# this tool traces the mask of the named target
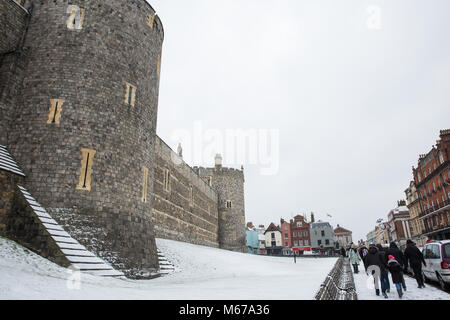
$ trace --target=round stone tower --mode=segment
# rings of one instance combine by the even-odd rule
[[[199,168],[199,175],[206,178],[211,178],[211,185],[218,195],[219,221],[219,230],[218,235],[220,248],[236,251],[246,252],[245,211],[244,188],[244,171],[231,168],[222,167],[222,156],[218,153],[215,158],[215,168]]]
[[[26,65],[19,99],[13,107],[14,113],[7,146],[27,176],[26,186],[35,197],[77,240],[132,277],[158,268],[157,254],[151,217],[151,198],[153,175],[154,152],[163,30],[161,22],[150,5],[144,0],[73,0],[35,1],[34,2],[23,46],[22,64]]]

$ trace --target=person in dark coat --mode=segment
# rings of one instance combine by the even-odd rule
[[[377,247],[379,251],[379,255],[380,255],[383,261],[383,264],[384,268],[381,268],[380,280],[381,282],[381,287],[383,294],[384,297],[387,298],[387,296],[386,292],[390,292],[389,272],[388,272],[387,268],[386,253],[384,248],[383,248],[381,244],[377,244],[376,247]]]
[[[386,264],[388,264],[389,256],[392,255],[395,259],[402,269],[401,271],[402,281],[402,286],[404,291],[406,291],[406,285],[403,274],[403,270],[405,265],[405,258],[403,253],[398,247],[395,242],[391,242],[389,247],[385,252],[385,258]]]
[[[363,261],[366,272],[369,276],[368,271],[369,267],[373,266],[374,268],[380,270],[380,275],[374,270],[372,270],[372,274],[374,278],[375,288],[376,295],[379,296],[380,292],[379,285],[379,280],[382,271],[386,272],[385,262],[382,256],[380,255],[379,250],[375,245],[371,244],[369,247],[368,252]],[[383,291],[383,296],[387,297],[386,291]],[[386,290],[382,286],[382,290]]]
[[[418,288],[425,288],[422,271],[422,265],[427,266],[422,253],[416,246],[414,242],[408,239],[406,244],[408,244],[404,252],[405,260],[405,273],[408,266],[408,261],[413,270],[415,278],[418,284]]]
[[[389,255],[388,258],[388,263],[387,265],[392,277],[392,281],[395,285],[400,299],[401,299],[403,295],[402,286],[403,278],[402,271],[402,267],[398,261],[397,261],[393,255]]]
[[[363,259],[364,261],[366,254],[367,256],[368,250],[366,246],[362,246],[358,249],[358,253],[360,256],[362,261]]]

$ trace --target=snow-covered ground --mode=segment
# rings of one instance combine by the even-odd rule
[[[336,258],[308,258],[298,259],[296,264],[289,258],[258,256],[240,253],[168,240],[157,239],[157,246],[175,266],[177,271],[172,274],[152,280],[137,280],[97,277],[85,274],[81,274],[81,280],[77,282],[77,275],[33,253],[12,241],[0,237],[0,299],[168,299],[193,300],[202,299],[207,300],[228,299],[232,300],[243,299],[289,299],[313,299],[321,284],[336,262]]]
[[[373,277],[369,278],[364,271],[364,266],[358,274],[354,274],[356,288],[359,300],[399,300],[398,294],[396,290],[395,286],[392,282],[391,275],[389,275],[390,285],[390,293],[388,293],[388,299],[385,299],[380,292],[380,296],[376,296],[374,287],[368,289],[368,284],[373,286]],[[417,288],[417,283],[415,279],[405,275],[405,279],[407,290],[404,294],[402,300],[450,300],[450,294],[430,285],[425,284],[426,287],[422,289]]]

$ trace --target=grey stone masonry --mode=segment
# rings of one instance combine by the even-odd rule
[[[21,84],[13,100],[0,100],[7,108],[12,124],[6,138],[6,145],[26,174],[25,186],[57,221],[69,228],[80,243],[106,260],[130,277],[151,273],[159,268],[151,214],[152,199],[142,202],[143,172],[148,169],[146,190],[150,195],[153,190],[153,172],[156,124],[163,31],[161,22],[150,5],[144,0],[81,0],[69,1],[65,0],[41,1],[35,0],[22,50],[19,66],[27,72],[15,72],[9,82]]]
[[[12,210],[15,192],[17,191],[16,185],[24,183],[25,176],[20,168],[11,156],[6,148],[6,147],[0,145],[0,236],[5,236],[7,232],[5,232],[7,225],[7,214]]]
[[[27,247],[54,262],[65,267],[71,267],[75,270],[99,276],[123,276],[122,272],[115,270],[107,263],[90,252],[62,228],[51,216],[32,196],[25,188],[19,186],[15,195],[14,208],[8,213],[7,235]]]
[[[152,216],[155,228],[156,237],[170,239],[215,247],[219,247],[218,238],[219,227],[218,216],[218,197],[216,192],[189,166],[163,141],[158,136],[155,143],[156,147],[155,175],[153,198],[153,209]]]
[[[247,252],[245,244],[246,235],[245,228],[245,221],[244,180],[244,174],[243,170],[223,167],[217,164],[215,168],[194,167],[198,174],[206,180],[211,179],[212,188],[218,193],[219,221],[219,246],[224,249],[243,252]]]
[[[21,81],[19,74],[22,70],[20,69],[23,65],[21,60],[22,56],[22,44],[26,31],[26,27],[29,20],[29,13],[24,8],[15,1],[11,0],[0,0],[0,128],[4,129],[0,131],[0,144],[6,144],[7,140],[8,130],[5,130],[11,125],[12,114],[11,109],[15,104],[16,99]]]
[[[0,0],[0,31],[1,29],[0,38],[0,54],[3,54],[14,51],[20,48],[21,41],[24,36],[25,32],[26,23],[28,12],[25,8],[20,5],[15,1],[9,0]]]

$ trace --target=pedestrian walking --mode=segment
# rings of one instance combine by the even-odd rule
[[[407,290],[403,272],[405,265],[405,257],[403,253],[398,247],[395,242],[390,242],[390,247],[386,250],[385,255],[386,264],[387,264],[389,259],[390,258],[388,258],[391,254],[399,264],[401,268],[401,273],[402,287],[405,292]]]
[[[383,294],[384,297],[387,298],[387,296],[386,292],[390,293],[390,289],[389,274],[387,268],[385,249],[383,248],[381,244],[376,245],[379,251],[379,256],[380,254],[382,261],[383,259],[383,267],[381,267],[380,282],[381,280],[381,287]]]
[[[349,249],[348,254],[350,262],[353,267],[354,271],[355,274],[359,273],[358,267],[360,263],[361,259],[357,251],[355,243],[354,245],[353,243],[352,248]]]
[[[415,278],[418,284],[418,288],[425,288],[423,276],[422,271],[422,264],[426,267],[426,263],[423,256],[422,252],[417,248],[415,244],[412,240],[408,239],[406,244],[407,244],[406,248],[404,252],[405,260],[405,272],[407,272],[408,262],[413,270]]]
[[[382,257],[379,252],[379,249],[372,243],[369,247],[368,252],[363,261],[367,276],[369,275],[368,271],[369,267],[373,266],[372,274],[374,278],[375,290],[377,296],[381,295],[380,294],[380,290],[379,285],[381,272],[382,270],[386,271],[385,263]],[[386,290],[382,286],[383,295],[386,299],[387,295],[383,289]],[[376,269],[380,271],[376,273]]]
[[[365,245],[361,245],[359,249],[358,248],[358,253],[362,261],[363,261],[368,252],[368,250],[366,246]]]
[[[402,287],[403,279],[402,272],[402,268],[401,264],[397,261],[393,255],[389,255],[388,258],[388,264],[387,264],[389,272],[391,273],[392,281],[395,285],[400,299],[402,298],[403,294]]]
[[[346,251],[344,247],[341,247],[341,255],[344,257],[346,257]]]

